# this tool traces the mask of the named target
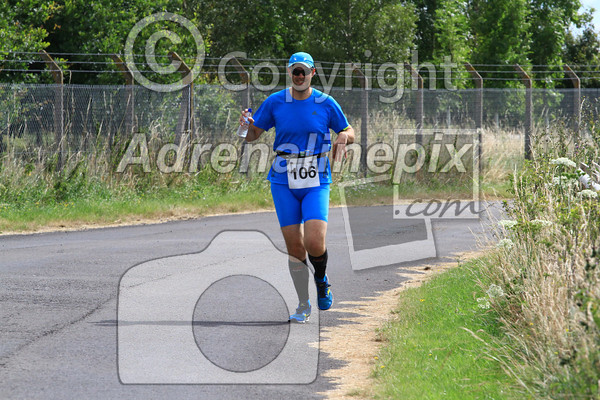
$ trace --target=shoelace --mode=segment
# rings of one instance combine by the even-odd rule
[[[331,285],[326,282],[318,282],[317,285],[318,297],[322,298],[327,296],[327,290]]]

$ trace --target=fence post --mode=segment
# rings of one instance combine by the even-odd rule
[[[580,79],[573,70],[569,66],[565,64],[564,66],[564,70],[569,76],[573,84],[574,89],[575,89],[573,97],[573,112],[574,118],[573,123],[573,127],[577,134],[579,134],[580,127],[581,123],[581,90]]]
[[[126,84],[126,93],[125,98],[126,102],[125,121],[125,129],[128,134],[133,134],[135,129],[134,88],[134,78],[133,74],[124,61],[116,54],[111,54],[110,56],[118,67],[118,69],[122,71]],[[109,142],[112,146],[112,137],[113,133],[111,131],[109,139]]]
[[[66,154],[65,155],[66,146],[64,126],[64,80],[63,73],[59,66],[45,50],[41,50],[39,53],[51,70],[52,75],[56,85],[54,93],[54,121],[55,139],[57,146],[58,157],[57,164],[57,168],[60,172],[64,167]]]
[[[361,144],[361,154],[360,165],[364,176],[366,177],[367,171],[368,136],[368,112],[369,108],[368,99],[368,92],[370,88],[370,83],[368,78],[356,64],[352,64],[353,73],[357,75],[361,85],[361,126],[360,130]]]
[[[251,89],[250,80],[250,75],[249,73],[238,60],[236,57],[233,57],[232,60],[234,66],[237,70],[241,78],[243,84],[247,85],[245,93],[242,99],[242,105],[245,110],[250,106],[250,87]]]
[[[422,77],[414,67],[405,61],[404,65],[406,70],[410,72],[413,82],[417,83],[417,87],[415,113],[417,135],[416,136],[416,140],[418,144],[422,143],[421,131],[423,127],[424,112],[423,103],[423,90],[424,86]]]
[[[525,141],[524,145],[525,149],[525,159],[531,159],[531,151],[530,136],[533,129],[532,112],[533,108],[532,97],[532,81],[530,77],[523,69],[519,64],[515,64],[514,67],[517,72],[521,75],[522,82],[523,82],[526,88],[525,127]]]
[[[483,110],[483,80],[481,76],[470,63],[466,62],[463,64],[470,74],[475,83],[476,89],[477,89],[475,103],[475,122],[476,128],[482,128]]]
[[[479,162],[478,162],[480,173],[483,169],[482,148],[482,131],[483,109],[483,80],[480,74],[476,70],[468,61],[463,64],[470,74],[472,78],[475,82],[476,89],[475,110],[475,125],[477,130],[478,142],[478,156]]]
[[[168,55],[171,61],[179,63],[178,71],[182,74],[183,80],[183,84],[186,84],[185,89],[182,93],[182,100],[180,113],[177,126],[176,137],[177,142],[181,145],[182,133],[183,132],[187,133],[187,138],[191,138],[192,133],[194,129],[193,117],[194,105],[193,81],[194,79],[192,71],[176,52],[171,51]]]
[[[238,60],[235,56],[231,59],[233,63],[241,78],[242,84],[246,85],[245,93],[242,97],[242,108],[246,109],[250,107],[250,92],[251,88],[250,81],[250,74]],[[251,155],[247,152],[247,148],[248,144],[246,140],[242,140],[242,144],[240,158],[240,166],[239,171],[244,174],[249,174],[249,157]]]

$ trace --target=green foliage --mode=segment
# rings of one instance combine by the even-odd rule
[[[9,0],[0,4],[0,61],[17,57],[11,51],[38,51],[43,48],[56,53],[122,53],[126,39],[133,26],[143,18],[162,10],[184,16],[198,28],[203,37],[208,55],[219,58],[232,51],[246,52],[250,58],[287,59],[291,53],[301,50],[307,51],[320,61],[385,63],[409,61],[411,50],[418,50],[420,61],[438,64],[448,57],[459,63],[467,60],[474,64],[527,65],[559,64],[565,62],[582,62],[598,65],[598,35],[591,22],[592,10],[579,14],[580,0],[565,0],[550,2],[539,0],[438,0],[361,0],[333,0],[329,1],[305,0],[250,0],[242,3],[231,0],[200,0],[196,2],[177,0],[100,0],[91,2],[83,0]],[[185,29],[173,23],[163,22],[141,32],[134,46],[135,53],[143,55],[146,38],[160,29],[167,29],[178,34],[182,41],[178,44],[165,37],[157,42],[157,54],[164,57],[171,49],[190,61],[197,55],[193,39]],[[91,69],[89,65],[80,62],[104,62],[94,66],[95,70],[115,70],[114,64],[105,56],[74,56],[66,56],[64,67],[75,72],[68,78],[70,83],[122,83],[122,77],[116,73],[93,74],[78,72]],[[48,81],[48,76],[2,73],[3,81]],[[4,63],[4,69],[42,67],[43,63]],[[562,77],[562,71],[558,71],[539,85],[549,87],[557,85],[553,78]],[[580,36],[574,37],[568,28],[573,24],[585,28]],[[151,75],[152,81],[168,83],[170,77]],[[504,87],[516,84],[495,80],[493,86]],[[159,57],[159,62],[168,65],[170,60]],[[23,55],[24,60],[32,57]]]
[[[22,54],[22,52],[37,52],[47,47],[49,43],[45,41],[48,34],[46,27],[51,17],[60,11],[61,7],[55,1],[37,0],[6,0],[0,3],[0,69],[12,70],[27,69],[29,64],[27,60],[33,57],[28,54]],[[30,82],[36,79],[34,74],[24,74],[20,72],[6,71],[0,74],[0,82]]]
[[[309,19],[303,27],[304,39],[302,43],[303,47],[317,58],[323,60],[345,62],[358,62],[362,61],[379,62],[400,62],[407,59],[409,55],[409,51],[413,44],[412,40],[416,18],[413,4],[387,0],[371,0],[367,1],[353,0],[335,0],[326,2],[318,1],[310,1]]]
[[[587,72],[581,72],[577,74],[582,78],[581,83],[582,87],[600,87],[600,78],[590,79],[585,79],[594,76],[600,75],[600,35],[591,23],[592,17],[592,11],[582,14],[579,20],[583,29],[579,36],[574,36],[570,30],[565,37],[565,42],[563,58],[567,63],[578,65],[588,65]],[[572,87],[570,83],[564,83],[564,87]]]
[[[444,57],[450,56],[453,62],[461,63],[469,60],[471,51],[471,41],[469,25],[467,3],[460,0],[442,0],[438,2],[438,7],[435,11],[435,22],[434,22],[436,42],[437,45],[433,52],[433,59],[438,63],[444,62]]]
[[[472,56],[473,63],[481,64],[512,65],[516,63],[527,66],[530,53],[530,23],[528,19],[530,12],[528,7],[527,0],[500,0],[492,2],[483,0],[477,0],[472,3],[471,9],[474,46]],[[492,86],[505,86],[507,83],[495,82]],[[494,76],[504,78],[507,76]]]
[[[530,9],[529,21],[531,37],[531,49],[530,62],[535,65],[559,65],[563,63],[563,49],[565,45],[566,35],[571,24],[577,21],[580,4],[580,0],[563,0],[555,2],[551,2],[540,0],[531,0],[529,7]],[[543,77],[547,79],[542,84],[548,87],[556,86],[552,78],[562,78],[563,74],[561,70],[553,74],[547,74]]]

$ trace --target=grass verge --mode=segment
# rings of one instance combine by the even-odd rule
[[[400,293],[398,306],[395,312],[399,316],[380,330],[381,337],[386,343],[377,357],[374,373],[375,383],[373,394],[375,398],[420,399],[501,399],[512,398],[513,382],[497,362],[489,357],[490,348],[482,339],[493,338],[500,339],[501,333],[496,313],[481,299],[485,297],[480,284],[486,281],[483,267],[486,257],[467,262],[434,277],[419,287],[408,289]]]

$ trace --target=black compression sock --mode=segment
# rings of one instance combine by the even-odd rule
[[[324,279],[328,258],[328,254],[326,249],[322,256],[314,257],[309,254],[308,257],[315,270],[314,275],[315,279],[322,280]]]
[[[309,275],[308,267],[305,260],[301,262],[289,260],[288,262],[289,266],[290,274],[292,278],[300,303],[306,303],[309,299],[308,289]]]

